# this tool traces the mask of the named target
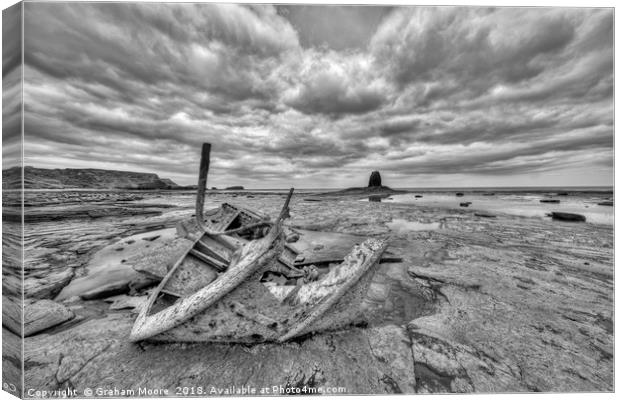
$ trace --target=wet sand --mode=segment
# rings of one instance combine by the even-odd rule
[[[493,219],[476,215],[480,210],[452,207],[385,202],[363,202],[357,197],[293,197],[288,227],[365,236],[390,236],[390,252],[403,262],[380,263],[365,300],[370,324],[335,332],[327,332],[282,345],[268,343],[252,346],[212,344],[130,344],[127,340],[136,309],[152,284],[131,268],[132,258],[146,249],[171,246],[170,228],[193,215],[194,193],[142,193],[132,198],[84,194],[78,205],[94,212],[47,220],[43,218],[27,225],[25,233],[26,253],[25,290],[28,301],[53,300],[62,307],[55,313],[66,319],[25,338],[26,389],[105,386],[137,390],[138,386],[167,388],[173,396],[177,386],[273,386],[344,386],[348,393],[568,391],[613,391],[613,226],[587,223],[572,223],[493,212]],[[285,198],[281,193],[254,193],[209,194],[207,208],[230,202],[276,216]],[[10,301],[18,293],[19,275],[10,251],[4,266],[3,295]],[[58,216],[58,203],[75,196],[49,196],[56,204],[46,205],[46,194],[38,194],[30,209],[44,215],[46,208]],[[98,207],[123,209],[122,215],[96,212]],[[2,245],[15,246],[14,237],[5,234]],[[16,336],[6,325],[3,332],[9,339]],[[10,234],[13,222],[5,222]]]

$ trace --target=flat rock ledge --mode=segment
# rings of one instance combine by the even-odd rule
[[[133,323],[133,316],[119,312],[100,319],[91,320],[52,335],[38,335],[25,340],[25,361],[30,367],[26,369],[26,387],[53,388],[77,388],[78,392],[88,387],[137,389],[143,387],[168,389],[170,395],[174,395],[176,386],[196,386],[196,381],[205,382],[205,389],[235,386],[299,388],[343,387],[347,394],[415,393],[415,378],[414,363],[409,335],[404,327],[391,325],[366,329],[354,328],[347,331],[316,335],[303,340],[280,344],[237,345],[221,344],[169,344],[129,343],[127,338]],[[127,373],[129,371],[143,371],[139,374]]]
[[[26,337],[31,336],[52,327],[56,326],[72,319],[75,317],[73,312],[63,305],[50,300],[34,300],[26,299],[24,303],[24,316],[23,335]],[[3,325],[12,332],[18,335],[22,335],[21,316],[22,309],[20,300],[10,297],[3,297]]]

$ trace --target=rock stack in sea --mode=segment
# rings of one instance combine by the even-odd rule
[[[381,177],[379,171],[373,171],[370,176],[368,187],[380,187],[382,186]]]
[[[338,196],[375,196],[369,201],[378,201],[383,198],[387,198],[393,194],[405,193],[407,192],[392,189],[389,187],[383,185],[381,176],[379,171],[372,171],[368,182],[368,186],[360,187],[353,187],[337,191],[331,191],[327,193],[318,193],[313,196],[320,196],[324,198],[327,196],[331,197]],[[309,200],[310,196],[304,201],[318,201],[316,200]]]

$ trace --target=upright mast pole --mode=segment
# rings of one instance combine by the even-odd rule
[[[198,181],[198,190],[196,200],[195,218],[198,225],[203,231],[207,230],[205,225],[203,212],[204,208],[204,199],[205,195],[207,178],[210,162],[210,157],[211,143],[203,143],[202,148],[201,158]]]

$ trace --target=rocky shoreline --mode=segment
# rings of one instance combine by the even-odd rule
[[[127,340],[137,307],[144,298],[149,285],[127,272],[141,252],[173,245],[165,234],[180,221],[193,215],[191,194],[183,202],[171,201],[167,198],[127,201],[139,207],[118,206],[129,209],[157,211],[153,214],[91,217],[80,216],[52,221],[43,218],[26,225],[25,295],[33,311],[25,328],[25,389],[105,387],[135,389],[139,387],[164,388],[174,395],[177,386],[227,387],[232,385],[300,387],[345,387],[348,393],[410,393],[549,391],[613,391],[613,227],[570,223],[498,214],[491,219],[472,210],[414,206],[405,204],[359,202],[355,196],[324,197],[317,202],[294,197],[288,227],[365,236],[391,236],[389,251],[403,260],[380,264],[364,303],[371,317],[368,325],[311,336],[282,345],[164,344],[130,344]],[[210,196],[207,202],[214,207],[225,200],[275,216],[281,204],[281,196],[256,193],[235,196],[223,193]],[[5,257],[3,300],[18,304],[17,257]],[[58,294],[80,284],[96,283],[88,296]],[[4,318],[5,343],[14,343],[20,330]],[[19,363],[18,358],[4,358],[3,374],[10,377]],[[16,246],[10,235],[3,236],[3,246]],[[8,232],[16,223],[6,222]]]

